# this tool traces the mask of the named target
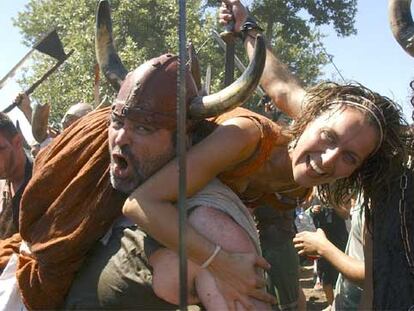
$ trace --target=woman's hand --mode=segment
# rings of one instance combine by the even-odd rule
[[[239,0],[223,0],[221,6],[219,10],[219,23],[223,25],[227,25],[230,21],[234,21],[235,25],[234,26],[234,31],[238,33],[246,20],[248,14],[247,9],[243,6]]]
[[[276,298],[265,292],[264,288],[266,284],[262,273],[258,273],[258,268],[269,270],[270,265],[264,258],[252,253],[228,253],[222,250],[209,267],[210,272],[212,272],[214,276],[220,280],[219,284],[220,290],[226,301],[230,310],[234,310],[236,300],[249,310],[251,308],[251,304],[247,298],[249,296],[270,304],[276,304]]]

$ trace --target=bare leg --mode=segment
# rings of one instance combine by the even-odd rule
[[[213,242],[220,244],[225,250],[233,252],[255,252],[255,248],[253,244],[245,231],[226,214],[215,209],[206,207],[199,207],[189,216],[189,221],[199,232],[207,237]],[[175,261],[167,249],[161,253],[158,251],[151,256],[150,263],[153,267],[153,286],[156,293],[162,298],[175,304],[178,300],[178,260],[175,254]],[[189,269],[188,273],[189,281],[189,295],[191,300],[196,298],[193,290],[195,289],[202,303],[207,310],[227,310],[227,306],[222,296],[217,288],[214,278],[208,270],[199,268],[194,264],[189,261]],[[270,306],[259,301],[251,299],[257,310],[270,309]],[[238,303],[238,309],[242,309],[240,305]],[[194,300],[188,302],[194,304]]]

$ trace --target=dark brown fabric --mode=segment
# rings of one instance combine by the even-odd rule
[[[27,157],[26,157],[24,181],[23,182],[12,198],[13,220],[13,222],[17,228],[18,232],[19,230],[20,207],[20,205],[22,196],[25,189],[32,176],[33,165],[32,160]]]
[[[39,154],[34,165],[33,176],[22,197],[20,217],[20,234],[30,247],[32,255],[20,254],[17,277],[25,305],[30,309],[52,309],[60,306],[71,284],[74,274],[80,267],[88,250],[108,229],[116,217],[120,215],[125,197],[111,188],[109,177],[109,160],[107,128],[110,108],[103,108],[82,118],[67,129]]]

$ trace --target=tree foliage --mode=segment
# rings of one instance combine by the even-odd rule
[[[29,0],[24,10],[20,12],[14,22],[21,31],[26,45],[31,46],[43,35],[52,29],[56,28],[67,53],[71,48],[76,51],[61,67],[58,72],[54,74],[36,90],[32,97],[39,102],[50,102],[52,106],[52,119],[58,121],[70,105],[80,101],[93,103],[94,67],[96,63],[94,47],[94,36],[96,1],[86,0]],[[322,53],[320,40],[321,34],[315,26],[331,23],[339,36],[345,36],[355,33],[354,22],[356,0],[291,0],[256,0],[251,2],[250,9],[265,30],[267,36],[278,55],[306,85],[314,83],[321,74],[320,67],[327,62],[326,56]],[[115,43],[126,68],[134,68],[145,60],[168,51],[177,53],[178,6],[176,1],[168,0],[137,0],[133,1],[111,0]],[[219,88],[224,75],[223,53],[211,37],[211,29],[218,29],[216,18],[217,1],[209,0],[188,0],[187,5],[187,36],[199,51],[200,62],[204,71],[209,63],[213,69],[213,90]],[[24,88],[29,86],[56,62],[49,57],[37,54],[34,59],[33,65],[25,74],[20,82]],[[100,89],[101,99],[106,95],[111,99],[115,94],[102,76],[102,81]],[[240,44],[238,48],[238,56],[245,57]]]

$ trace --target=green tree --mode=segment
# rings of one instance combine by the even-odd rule
[[[39,38],[52,29],[56,28],[66,50],[75,49],[74,53],[61,67],[58,72],[49,77],[32,95],[33,99],[40,102],[48,102],[52,103],[51,120],[59,121],[68,107],[79,101],[93,102],[94,68],[96,63],[94,45],[95,17],[96,1],[84,0],[69,0],[65,1],[49,0],[30,0],[23,11],[19,13],[14,23],[22,31],[24,43],[28,46],[32,46]],[[150,0],[130,1],[112,0],[111,3],[115,43],[125,66],[132,69],[145,60],[165,52],[177,53],[177,12],[178,8],[174,1],[168,0]],[[188,1],[187,23],[188,27],[187,37],[192,39],[195,46],[200,46],[209,36],[209,32],[213,25],[214,17],[194,8],[201,8],[200,0]],[[28,87],[53,65],[56,61],[47,56],[36,54],[33,59],[32,67],[24,75],[20,82],[23,87]],[[115,94],[102,76],[102,80],[100,92],[102,98],[106,95],[112,98]],[[209,41],[199,56],[204,57],[214,44]]]
[[[43,35],[52,29],[56,28],[66,50],[75,49],[74,53],[61,68],[36,90],[32,97],[39,102],[50,102],[52,106],[51,120],[58,121],[69,106],[79,101],[93,102],[94,67],[96,63],[94,48],[94,36],[96,1],[86,0],[30,0],[24,10],[20,12],[14,22],[20,28],[26,45],[31,46]],[[345,36],[355,33],[353,26],[355,13],[356,0],[320,0],[316,1],[256,0],[251,2],[250,9],[260,22],[277,54],[306,85],[314,83],[321,74],[321,66],[327,62],[326,56],[322,53],[320,41],[321,33],[317,30],[317,26],[332,23],[339,36]],[[115,43],[126,68],[134,68],[145,60],[168,51],[177,53],[178,2],[170,0],[141,0],[131,1],[111,0]],[[209,63],[213,69],[213,91],[220,87],[224,74],[223,53],[211,38],[211,29],[217,29],[216,15],[217,1],[209,0],[188,0],[187,5],[187,36],[199,50],[200,62],[204,70]],[[24,88],[29,86],[56,62],[45,56],[37,54],[34,59],[33,65],[25,74],[20,82]],[[106,95],[111,99],[115,95],[103,76],[100,90],[101,98]],[[238,54],[247,62],[240,43],[238,45]],[[257,102],[257,98],[251,102]]]

